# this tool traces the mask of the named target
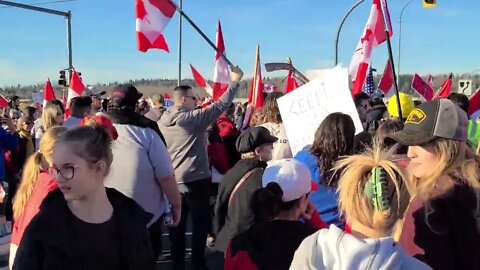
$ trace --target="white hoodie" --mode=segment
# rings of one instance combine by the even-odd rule
[[[329,229],[323,229],[305,239],[295,253],[294,258],[290,267],[291,270],[318,270],[322,269],[335,270],[348,270],[352,269],[381,270],[422,270],[431,268],[407,254],[399,244],[394,242],[391,237],[386,237],[378,239],[359,239],[351,235],[345,233],[340,229],[334,225],[330,225]]]

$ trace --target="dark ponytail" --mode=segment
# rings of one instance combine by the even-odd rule
[[[274,182],[270,182],[267,186],[256,191],[253,195],[251,203],[251,209],[253,210],[254,218],[254,222],[257,223],[267,222],[273,219],[279,214],[282,209],[282,200],[283,192],[280,186]]]

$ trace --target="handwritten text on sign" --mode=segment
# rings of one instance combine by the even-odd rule
[[[335,68],[327,71],[324,76],[313,80],[281,98],[277,100],[291,149],[294,155],[308,145],[313,144],[314,135],[321,122],[330,114],[336,112],[341,112],[350,115],[354,122],[356,128],[356,132],[360,133],[363,129],[349,89],[347,69]]]
[[[431,86],[422,79],[416,72],[413,78],[411,88],[413,89],[428,101],[433,99],[434,95],[434,91]]]

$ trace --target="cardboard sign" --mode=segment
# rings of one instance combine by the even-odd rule
[[[293,155],[302,150],[304,147],[313,143],[315,132],[323,120],[330,114],[336,112],[341,112],[350,115],[354,122],[357,134],[363,131],[363,127],[354,104],[349,87],[348,74],[348,69],[337,67],[325,72],[320,76],[277,100],[279,108]]]

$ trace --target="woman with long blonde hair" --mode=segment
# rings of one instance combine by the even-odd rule
[[[13,263],[18,245],[20,244],[24,231],[34,216],[38,213],[40,204],[49,192],[57,188],[57,184],[48,173],[48,169],[52,161],[52,155],[54,146],[57,140],[66,129],[62,127],[52,127],[45,132],[40,142],[39,150],[29,157],[24,167],[21,181],[13,201],[13,208],[14,224],[12,232],[10,255],[10,264]]]
[[[42,120],[42,126],[35,130],[35,150],[39,150],[40,141],[44,133],[50,128],[56,126],[62,126],[64,119],[64,109],[60,105],[53,103],[47,103],[47,105],[43,108],[41,120]]]
[[[396,243],[391,236],[398,220],[402,218],[407,205],[409,194],[405,177],[401,169],[392,161],[393,151],[386,152],[377,148],[360,155],[350,156],[336,163],[334,170],[341,173],[338,184],[339,202],[339,209],[351,226],[351,234],[347,234],[332,223],[329,228],[321,230],[305,239],[296,252],[290,269],[397,269],[401,270],[414,269],[430,269],[426,265],[408,255],[401,246]]]
[[[400,241],[406,248],[408,252],[426,263],[434,269],[480,269],[480,160],[467,145],[468,118],[466,113],[449,100],[436,100],[420,104],[409,116],[402,131],[395,133],[389,136],[402,144],[409,146],[408,155],[410,162],[408,169],[413,181],[413,193],[416,197],[412,202],[409,210],[405,216],[405,224],[402,230]]]

